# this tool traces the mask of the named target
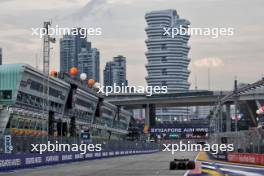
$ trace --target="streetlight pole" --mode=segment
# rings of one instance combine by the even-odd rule
[[[238,90],[237,85],[237,79],[235,79],[234,84],[234,89],[235,97],[234,101],[235,107],[235,139],[236,147],[236,151],[238,151],[238,111],[237,113],[238,107],[238,95],[237,88]]]
[[[220,131],[222,134],[223,128],[223,106],[221,101],[219,99],[220,105]],[[222,90],[220,93],[220,97],[222,97]]]

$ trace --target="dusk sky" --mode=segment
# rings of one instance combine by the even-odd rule
[[[233,88],[233,81],[236,76],[240,82],[251,83],[261,78],[264,74],[264,33],[264,0],[258,0],[148,0],[45,0],[0,0],[0,47],[3,48],[3,55],[4,63],[27,63],[36,66],[36,54],[38,58],[39,67],[42,68],[42,39],[31,35],[32,31],[31,28],[43,27],[43,21],[52,20],[52,26],[58,25],[61,27],[77,27],[94,28],[98,27],[102,28],[102,36],[88,36],[88,40],[92,42],[92,46],[99,49],[101,56],[101,75],[106,62],[118,55],[124,55],[127,59],[127,68],[129,85],[146,85],[145,77],[146,73],[145,65],[147,62],[145,55],[146,50],[145,41],[147,37],[144,30],[146,26],[144,17],[146,12],[153,10],[176,9],[181,18],[188,19],[191,23],[191,27],[212,28],[217,27],[234,28],[234,36],[221,36],[216,39],[209,36],[192,36],[189,42],[191,63],[189,67],[191,73],[189,81],[193,90],[196,76],[197,80],[198,89],[208,89],[208,67],[210,67],[211,77],[211,88],[215,90],[224,90]],[[51,54],[51,69],[59,69],[59,41],[53,47]],[[56,36],[58,41],[61,36]]]

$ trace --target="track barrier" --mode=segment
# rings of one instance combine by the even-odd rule
[[[74,152],[67,152],[49,153],[45,153],[41,154],[37,153],[33,153],[13,154],[0,154],[0,172],[13,171],[11,170],[30,168],[49,165],[79,161],[98,159],[105,158],[122,156],[133,155],[144,154],[148,154],[152,153],[159,152],[159,149],[154,149],[150,150],[124,150],[112,151],[90,152],[82,155],[82,154]]]

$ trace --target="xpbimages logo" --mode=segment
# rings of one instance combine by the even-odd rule
[[[114,82],[114,86],[99,86],[98,89],[97,93],[101,93],[106,95],[107,96],[110,94],[119,94],[142,93],[146,93],[146,96],[151,96],[154,94],[165,94],[168,92],[167,87],[168,86],[145,86],[147,87],[141,86],[128,86],[123,83],[121,84],[123,85],[119,86],[115,83]]]
[[[195,27],[197,28],[190,27],[189,24],[186,28],[186,26],[173,27],[174,28],[168,27],[163,27],[163,32],[164,30],[163,36],[167,36],[173,38],[174,38],[178,35],[191,35],[189,36],[195,35],[206,36],[210,36],[213,38],[217,38],[220,36],[233,36],[234,34],[234,28],[230,27],[226,28],[222,27],[217,27],[211,28],[207,27],[201,28]]]
[[[189,141],[187,143],[183,143],[181,140],[179,143],[171,144],[163,144],[163,152],[171,152],[173,156],[174,153],[178,151],[184,152],[189,151],[187,152],[200,151],[212,152],[213,154],[217,154],[220,152],[230,152],[234,151],[234,145],[232,144],[211,144],[205,143],[204,145],[200,144],[194,144]]]
[[[78,28],[60,27],[57,25],[54,26],[56,27],[43,28],[31,28],[32,32],[32,36],[39,36],[39,38],[43,38],[45,35],[56,36],[70,35],[75,36],[80,35],[80,38],[85,38],[89,36],[97,36],[102,35],[102,28],[100,27]]]
[[[31,144],[32,150],[31,148],[31,152],[37,152],[41,154],[42,154],[45,152],[80,152],[80,154],[86,154],[87,152],[102,151],[102,144],[65,144],[61,144],[57,142],[59,141],[55,141],[55,143],[50,143],[52,142],[48,141],[47,144]]]

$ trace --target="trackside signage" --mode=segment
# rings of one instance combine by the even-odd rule
[[[264,165],[264,154],[246,153],[232,153],[228,154],[228,161],[233,162],[249,164]]]
[[[8,154],[12,153],[13,148],[12,145],[12,140],[11,135],[5,135],[4,139],[5,151],[3,152],[8,153],[10,153]]]
[[[194,128],[188,127],[190,128],[151,128],[150,131],[152,133],[184,133],[199,132],[208,132],[209,130],[209,128],[204,127],[198,128]]]

